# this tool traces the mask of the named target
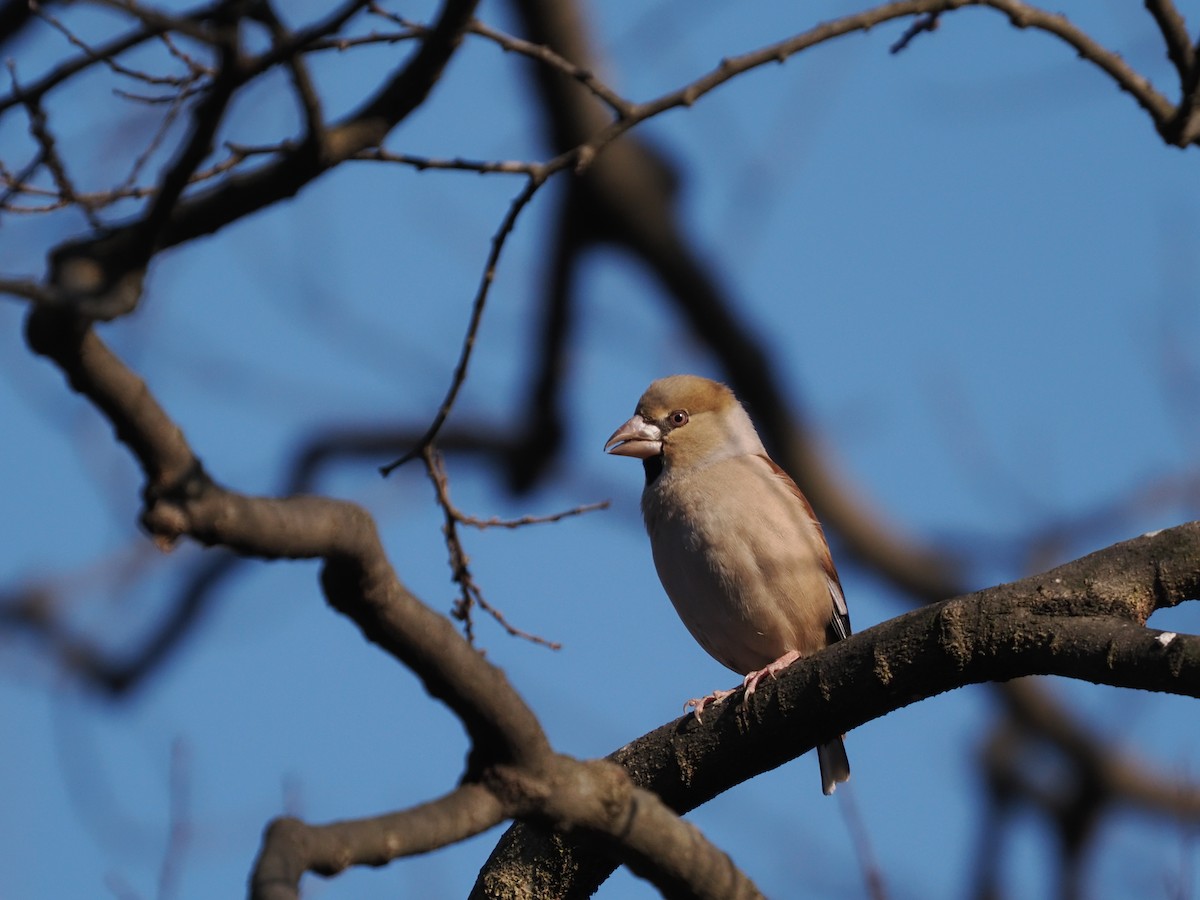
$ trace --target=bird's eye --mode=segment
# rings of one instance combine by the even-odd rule
[[[688,413],[684,410],[675,410],[669,417],[671,423],[675,428],[686,424],[689,419]]]

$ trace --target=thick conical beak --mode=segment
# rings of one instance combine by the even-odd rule
[[[616,430],[605,444],[605,452],[614,455],[620,455],[644,459],[659,455],[662,451],[662,436],[659,427],[645,421],[641,415],[635,415]]]

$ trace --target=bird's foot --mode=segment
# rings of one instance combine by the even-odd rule
[[[736,689],[718,690],[702,698],[693,698],[688,700],[684,705],[685,712],[692,709],[698,722],[702,722],[702,714],[704,709],[711,705],[722,701],[729,696],[736,692]]]
[[[798,651],[792,650],[759,670],[748,673],[743,680],[744,696],[742,702],[744,706],[754,693],[760,681],[765,677],[769,677],[773,680],[778,672],[782,671],[802,656]],[[702,714],[707,707],[720,702],[735,693],[737,689],[717,690],[702,698],[694,698],[687,701],[684,706],[685,711],[693,710],[697,721],[702,721]]]
[[[798,651],[792,650],[782,656],[762,669],[748,673],[745,677],[743,683],[745,690],[743,704],[747,703],[755,691],[759,682],[765,677],[770,677],[773,681],[777,673],[785,669],[802,656]]]

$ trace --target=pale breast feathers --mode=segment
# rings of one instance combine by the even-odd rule
[[[687,627],[709,653],[741,674],[765,665],[792,648],[808,655],[837,637],[826,634],[832,622],[844,619],[844,600],[815,518],[789,478],[763,454],[725,458],[697,473],[664,478],[646,491],[643,506],[657,570],[669,596]]]

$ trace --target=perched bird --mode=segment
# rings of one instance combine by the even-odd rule
[[[615,431],[604,446],[607,453],[642,459],[646,477],[641,506],[659,579],[683,622],[700,645],[721,664],[744,676],[745,703],[761,680],[833,642],[850,636],[851,628],[843,592],[821,526],[797,485],[767,454],[748,415],[728,386],[702,377],[676,374],[653,382],[639,400],[634,416]],[[824,794],[830,794],[851,772],[841,737],[817,747]],[[735,692],[730,689],[688,701],[698,719],[706,707]]]

